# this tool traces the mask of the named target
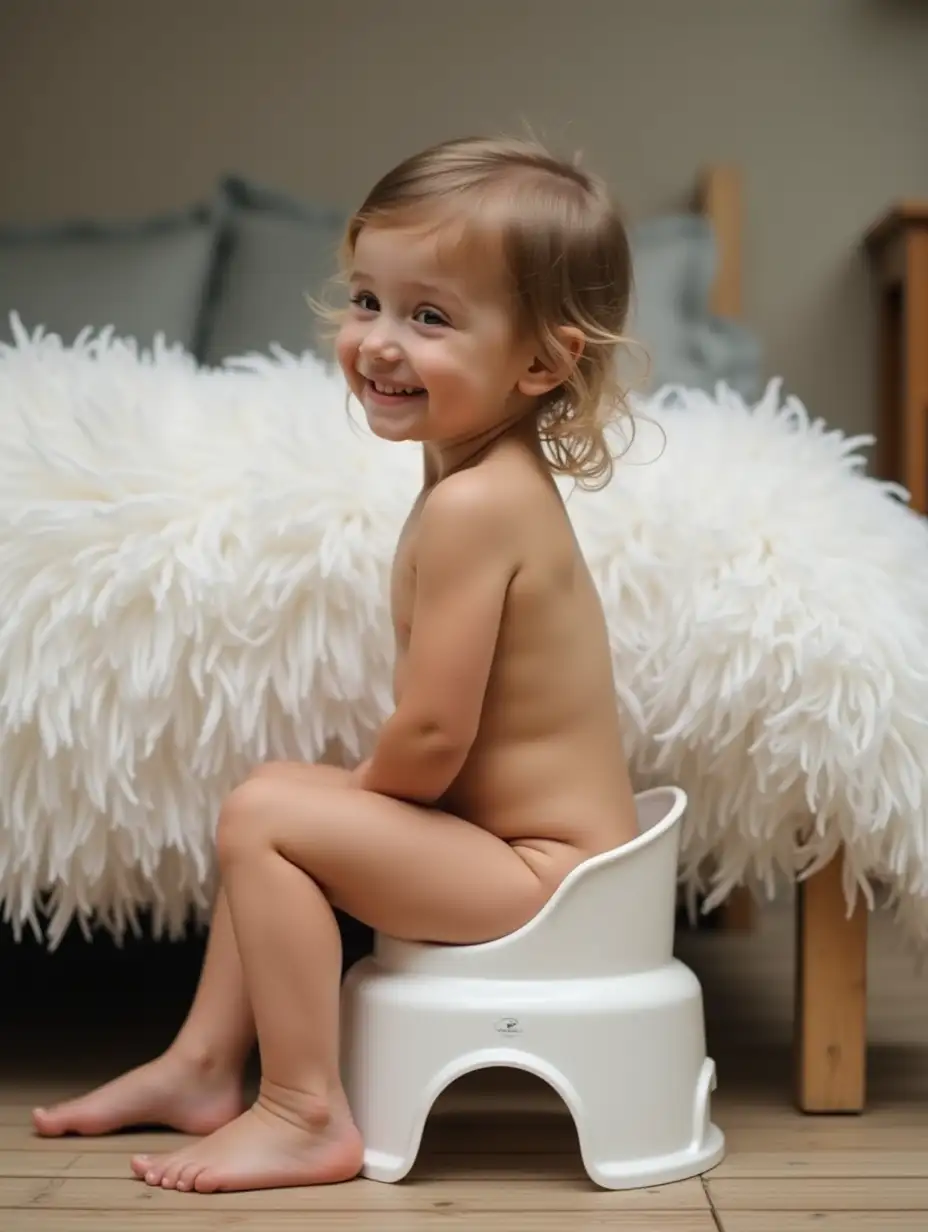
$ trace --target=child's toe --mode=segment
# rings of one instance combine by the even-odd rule
[[[176,1188],[183,1191],[190,1191],[194,1189],[197,1176],[200,1166],[194,1163],[188,1163],[181,1171],[177,1177]]]

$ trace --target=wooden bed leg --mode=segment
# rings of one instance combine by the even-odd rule
[[[796,954],[796,993],[794,1009],[794,1033],[796,1068],[796,1103],[805,1113],[858,1113],[864,1110],[866,1079],[866,978],[868,906],[861,899],[848,919],[841,878],[842,859],[840,855],[818,873],[797,885]]]

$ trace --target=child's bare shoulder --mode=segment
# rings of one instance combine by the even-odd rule
[[[552,500],[551,485],[530,461],[515,455],[499,454],[486,458],[478,465],[456,472],[437,483],[427,496],[422,512],[423,520],[427,519],[433,526],[446,528],[465,527],[470,534],[492,530],[495,536],[503,536],[507,527],[516,527],[524,520],[534,515],[539,503]]]

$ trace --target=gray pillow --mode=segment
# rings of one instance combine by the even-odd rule
[[[273,343],[297,355],[316,346],[317,319],[307,302],[307,297],[319,298],[336,269],[336,253],[347,217],[333,209],[310,207],[239,177],[228,177],[222,182],[225,222],[215,277],[205,315],[201,361],[216,366],[226,358],[256,351],[265,353]]]
[[[211,206],[199,206],[189,210],[132,222],[76,221],[36,227],[0,227],[0,339],[10,341],[10,315],[15,312],[29,331],[41,326],[70,343],[79,331],[89,326],[96,330],[111,326],[118,335],[137,339],[143,346],[150,346],[159,332],[169,341],[195,350],[199,318],[219,230],[216,210]]]
[[[749,399],[759,396],[762,387],[761,350],[757,337],[742,324],[711,314],[709,304],[718,255],[711,223],[699,216],[686,214],[661,217],[641,222],[630,234],[635,284],[629,333],[647,349],[650,366],[647,388],[653,390],[665,385],[679,385],[711,391],[722,380]]]

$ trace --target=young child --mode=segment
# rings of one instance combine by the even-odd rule
[[[164,1055],[80,1099],[33,1115],[39,1134],[97,1134],[145,1121],[208,1137],[171,1155],[133,1158],[133,1171],[151,1185],[206,1192],[345,1181],[359,1173],[363,1148],[338,1076],[340,945],[333,905],[399,939],[477,944],[512,932],[533,918],[576,864],[637,834],[633,794],[626,766],[604,614],[553,477],[559,473],[596,486],[612,474],[604,427],[626,410],[614,376],[630,293],[630,258],[625,232],[601,182],[531,143],[474,139],[446,143],[407,160],[379,182],[349,224],[343,254],[352,298],[337,335],[338,360],[373,432],[385,440],[423,442],[426,480],[399,538],[390,596],[396,639],[395,709],[379,733],[371,758],[354,771],[300,764],[266,764],[232,792],[221,811],[217,836],[221,885],[198,994],[178,1037]],[[241,1073],[256,1034],[263,1068],[257,1102],[243,1110]]]

